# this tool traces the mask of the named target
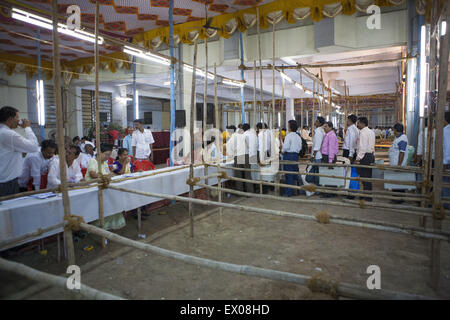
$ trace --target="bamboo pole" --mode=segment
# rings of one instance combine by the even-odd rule
[[[205,46],[205,69],[204,86],[203,117],[203,132],[202,139],[203,141],[206,135],[207,125],[207,104],[208,82],[208,40],[206,35],[204,42]],[[204,175],[208,175],[208,165],[204,166]],[[209,192],[207,192],[207,198],[209,198]],[[205,149],[206,147],[206,142],[205,144]],[[208,181],[205,182],[208,183]]]
[[[273,21],[272,26],[272,75],[272,127],[273,130],[275,127],[275,21]]]
[[[280,129],[284,127],[285,128],[287,128],[286,118],[284,114],[285,114],[285,81],[283,77],[282,79],[282,96],[280,110],[280,121],[279,125]],[[295,102],[294,104],[294,115],[295,113]]]
[[[38,231],[31,233],[6,241],[4,241],[0,242],[0,251],[15,247],[21,244],[23,241],[33,239],[42,235],[48,232],[64,227],[67,223],[68,222],[64,222],[43,229],[39,228]]]
[[[260,70],[260,116],[261,122],[265,123],[264,122],[264,117],[263,110],[264,106],[263,101],[263,80],[262,57],[261,44],[260,23],[260,18],[259,7],[256,8],[257,22],[257,26],[258,46],[258,54]]]
[[[54,275],[36,270],[25,265],[15,262],[10,261],[0,258],[0,269],[23,276],[31,280],[40,282],[62,289],[66,290],[72,294],[79,293],[83,296],[95,300],[126,300],[122,298],[111,294],[110,294],[97,290],[88,286],[84,284],[81,284],[80,290],[68,290],[67,283],[68,279],[63,277]]]
[[[313,101],[312,112],[312,126],[311,124],[312,130],[312,137],[314,140],[315,130],[315,118],[316,120],[315,111],[315,83],[316,83],[313,79],[313,96],[312,103]]]
[[[191,143],[190,150],[190,169],[189,176],[192,182],[194,175],[194,163],[195,159],[194,154],[194,115],[195,101],[196,79],[197,55],[197,47],[198,49],[197,38],[194,41],[194,46],[193,69],[192,76],[191,99],[190,122],[190,139]],[[194,230],[193,207],[193,202],[191,201],[189,203],[190,231],[190,234],[193,239],[194,236]],[[191,200],[194,198],[194,185],[190,185],[189,198]]]
[[[440,36],[439,73],[438,98],[437,102],[436,117],[435,160],[436,175],[434,175],[433,188],[434,197],[433,198],[433,208],[434,212],[433,227],[438,230],[442,228],[442,220],[445,216],[443,208],[441,197],[443,185],[443,180],[442,176],[443,168],[443,134],[447,93],[448,77],[449,43],[449,33],[448,29],[444,36]],[[441,241],[432,240],[431,257],[431,283],[434,289],[438,289],[440,285],[441,263],[440,250],[441,252]],[[444,1],[444,6],[441,18],[445,22],[449,15],[449,3]],[[438,23],[440,17],[436,17],[435,23]],[[432,149],[430,144],[429,149]]]
[[[61,72],[59,46],[58,25],[58,9],[57,0],[52,0],[53,40],[53,67],[54,71],[53,74],[54,90],[56,109],[57,134],[59,150],[59,160],[60,170],[62,199],[64,211],[64,217],[66,218],[71,215],[70,206],[70,199],[68,195],[66,157],[64,136],[61,91]],[[65,230],[64,236],[68,252],[68,264],[71,265],[75,264],[75,255],[72,234],[72,230]]]
[[[256,104],[257,98],[256,89],[257,83],[256,76],[257,78],[256,67],[256,60],[254,60],[254,64],[255,68],[254,73],[254,82],[253,106],[253,113],[254,111],[253,118],[253,124],[255,127],[257,123],[261,121],[257,121],[257,113]]]
[[[218,185],[219,189],[218,194],[218,201],[222,203],[222,193],[221,189],[222,185],[221,178],[221,169],[220,162],[217,163],[218,179]],[[214,86],[215,90],[214,91],[214,96],[215,108],[217,111],[218,107],[218,102],[217,85],[217,81],[216,64],[214,64]],[[223,211],[221,207],[219,209],[219,223],[221,226],[222,222],[222,217]],[[218,152],[219,156],[221,154],[223,150],[220,150],[220,153],[219,150],[220,148],[218,148]],[[255,102],[256,100],[256,90],[255,92]],[[219,143],[219,147],[222,145],[223,144]],[[256,83],[256,79],[255,77],[255,81]],[[218,128],[217,124],[216,127]]]
[[[214,269],[257,277],[281,281],[291,282],[303,285],[307,285],[312,290],[326,293],[330,293],[331,285],[327,286],[323,280],[323,288],[314,289],[310,282],[312,278],[306,276],[256,267],[243,265],[239,265],[191,256],[157,247],[147,244],[127,239],[116,234],[111,233],[86,224],[82,224],[81,228],[91,233],[97,234],[101,234],[113,241],[115,241],[123,245],[133,247],[137,249],[167,257],[187,263]],[[371,299],[375,298],[384,299],[426,299],[426,297],[403,293],[394,292],[385,290],[369,291],[365,288],[361,288],[356,286],[342,283],[336,284],[332,287],[336,286],[336,294],[353,298],[358,298]]]
[[[239,191],[232,189],[226,189],[221,189],[221,191],[229,193],[247,197],[255,197],[286,202],[291,202],[307,204],[312,204],[334,206],[339,206],[357,208],[361,208],[360,201],[346,201],[348,200],[341,201],[321,200],[300,198],[280,197],[281,196],[265,195],[261,194],[259,195],[251,193]],[[388,211],[405,214],[420,215],[424,215],[431,218],[432,214],[430,213],[420,213],[405,209],[403,210],[387,205],[383,203],[378,203],[370,202],[365,204],[363,205],[371,208],[382,208],[386,211]],[[201,183],[196,184],[201,187],[208,188],[212,190],[215,190],[219,188]]]
[[[96,0],[95,23],[95,83],[95,101],[96,123],[96,139],[97,157],[98,173],[102,181],[104,176],[103,174],[101,157],[100,124],[99,96],[99,70],[100,66],[99,59],[99,45],[98,41],[99,31],[99,4],[98,0]],[[104,229],[104,213],[103,192],[102,188],[98,188],[99,214],[100,224],[102,229]],[[106,244],[105,240],[103,237],[101,240],[102,248],[105,248]]]
[[[344,225],[363,228],[411,235],[428,239],[435,239],[449,241],[450,231],[427,229],[391,223],[379,222],[374,222],[361,219],[338,217],[329,215],[329,223],[332,224]],[[245,206],[227,203],[221,203],[213,201],[197,199],[158,193],[154,193],[146,192],[111,186],[109,186],[110,189],[157,198],[196,203],[202,205],[211,205],[251,212],[279,216],[283,216],[296,218],[308,221],[320,223],[319,219],[315,216],[276,210]]]
[[[317,292],[332,293],[334,288],[336,295],[359,299],[430,299],[422,296],[385,290],[371,290],[353,285],[342,283],[328,283],[324,280],[320,281],[321,286],[313,286],[312,282],[312,277],[285,272],[244,265],[240,265],[202,258],[172,251],[140,242],[134,241],[110,232],[102,230],[93,226],[86,224],[81,224],[81,228],[86,231],[95,234],[104,236],[111,240],[119,243],[123,245],[128,246],[151,253],[181,261],[187,263],[208,268],[256,277],[305,285],[312,290]]]

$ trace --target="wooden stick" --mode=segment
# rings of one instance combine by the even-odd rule
[[[194,154],[194,115],[195,101],[196,79],[197,53],[198,43],[196,38],[194,41],[194,51],[193,64],[192,83],[191,92],[190,129],[190,138],[191,142],[190,151],[191,152],[190,157],[190,169],[189,176],[192,181],[194,174],[194,163],[195,159]],[[193,207],[193,202],[191,201],[189,203],[190,231],[190,234],[193,239],[194,236],[194,230]],[[191,200],[194,198],[194,184],[190,185],[189,198]]]
[[[275,21],[273,21],[272,26],[272,59],[273,63],[272,70],[272,127],[273,130],[275,127]]]
[[[390,223],[380,222],[375,222],[359,219],[338,217],[330,215],[330,224],[334,224],[345,225],[364,228],[391,232],[396,233],[412,235],[429,239],[437,239],[447,241],[449,241],[450,231],[427,229]],[[203,205],[211,205],[251,212],[280,216],[293,217],[308,221],[319,222],[315,216],[289,212],[283,211],[252,207],[227,203],[221,203],[213,201],[197,199],[158,193],[153,193],[117,187],[109,186],[110,189],[157,198],[188,202],[193,201],[191,202]]]
[[[21,236],[7,241],[4,241],[0,242],[0,251],[2,251],[6,249],[7,248],[12,248],[21,244],[23,241],[35,238],[50,231],[64,227],[67,223],[68,222],[64,222],[53,226],[42,229],[38,229],[38,231]],[[59,235],[58,237],[58,242],[59,240]]]
[[[440,210],[442,206],[441,199],[443,184],[442,172],[443,170],[443,134],[447,93],[448,77],[449,43],[449,34],[448,29],[444,36],[440,36],[439,80],[436,116],[435,160],[436,175],[434,175],[433,188],[434,197],[433,200],[433,208],[435,212],[433,222],[433,228],[438,229],[442,229],[442,220],[445,216],[445,212],[442,216]],[[440,284],[441,265],[440,261],[441,241],[432,240],[431,259],[431,283],[434,289],[438,289]],[[442,18],[444,22],[449,16],[449,2],[445,1],[441,19]],[[438,23],[440,17],[436,17],[433,22]],[[428,147],[432,150],[432,144]]]
[[[257,121],[257,115],[256,102],[257,98],[256,89],[257,84],[256,75],[257,77],[256,68],[256,60],[254,60],[254,64],[255,68],[254,73],[254,86],[253,107],[254,114],[253,117],[254,121],[254,125],[255,127],[257,123],[261,121]]]
[[[204,88],[204,93],[203,114],[203,130],[202,141],[206,135],[207,125],[207,104],[208,82],[208,76],[207,78],[208,72],[208,44],[207,35],[204,41],[205,49],[205,67]],[[204,176],[208,175],[208,166],[204,166]],[[206,196],[209,200],[209,193],[208,191]],[[208,180],[206,180],[207,185],[208,184]],[[206,149],[206,145],[205,143],[205,147]]]
[[[79,293],[83,296],[93,300],[126,300],[122,298],[111,294],[100,291],[83,284],[81,284],[80,290],[69,290],[67,286],[68,279],[62,277],[39,271],[22,264],[10,261],[0,258],[0,269],[23,276],[31,280],[45,283],[61,289],[68,290],[66,291],[74,294]]]
[[[67,180],[66,157],[64,136],[61,91],[61,72],[59,48],[58,25],[58,9],[57,0],[52,0],[53,38],[53,77],[57,124],[57,134],[58,142],[61,185],[62,199],[65,217],[69,217],[71,215],[70,206],[70,199],[68,195]],[[75,264],[75,255],[72,234],[72,230],[65,230],[64,235],[68,251],[68,264],[71,265]]]
[[[257,18],[257,25],[258,45],[258,54],[260,70],[260,117],[260,121],[264,123],[264,115],[263,106],[264,108],[263,99],[263,81],[262,60],[261,44],[260,25],[260,20],[259,7],[256,8]]]
[[[361,208],[359,201],[346,201],[348,200],[339,201],[323,200],[308,199],[302,198],[283,197],[270,195],[256,194],[234,190],[235,189],[221,189],[225,192],[242,196],[249,197],[256,197],[274,200],[290,202],[301,203],[324,205],[325,204],[329,206],[333,205],[338,206],[357,208]],[[401,210],[388,205],[382,204],[384,203],[365,202],[364,205],[365,206],[373,208],[382,208],[386,211],[389,211],[406,214],[421,215],[426,214],[424,215],[430,217],[433,215],[430,213],[422,213],[416,212],[409,210]],[[196,184],[200,187],[208,188],[214,190],[217,188],[201,183]]]
[[[99,31],[99,4],[98,0],[96,0],[95,23],[95,83],[95,102],[96,124],[96,139],[97,157],[98,173],[101,179],[103,179],[103,175],[101,155],[100,126],[99,85],[99,70],[100,66],[99,59],[99,45],[98,41]],[[103,192],[102,188],[98,188],[99,214],[100,224],[102,229],[104,229],[104,213]],[[106,244],[105,239],[101,238],[102,248],[105,248]]]
[[[311,277],[285,272],[244,265],[240,265],[212,260],[184,254],[150,245],[145,243],[134,241],[110,232],[102,230],[93,226],[86,224],[81,224],[81,228],[88,232],[106,237],[112,241],[141,250],[195,265],[210,268],[215,270],[219,270],[256,277],[305,285],[312,289],[314,288],[310,285]],[[371,290],[343,283],[335,283],[336,291],[336,295],[345,296],[350,298],[369,299],[424,299],[427,297],[403,293],[394,292],[381,289],[379,290]],[[330,293],[332,288],[325,288],[321,290],[326,293]]]

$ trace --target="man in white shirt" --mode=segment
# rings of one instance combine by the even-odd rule
[[[311,162],[321,163],[322,159],[321,149],[325,134],[323,127],[325,123],[325,119],[319,116],[315,121],[315,125],[316,129],[314,131],[313,141],[312,154]],[[307,179],[314,184],[319,185],[319,176],[312,176],[314,177]],[[310,172],[313,173],[319,173],[318,166],[313,166]]]
[[[301,137],[305,140],[310,141],[312,140],[310,136],[309,135],[309,131],[307,126],[304,126],[300,133]]]
[[[357,143],[357,152],[355,164],[368,165],[372,165],[375,161],[374,153],[375,151],[375,135],[373,130],[369,129],[368,124],[368,119],[365,117],[360,117],[358,120],[357,125],[360,130],[359,137]],[[358,175],[363,178],[372,178],[372,168],[357,168]],[[362,184],[365,190],[372,190],[372,183],[364,181]],[[372,201],[372,198],[366,198],[365,201]]]
[[[258,161],[258,139],[255,132],[251,129],[249,124],[245,123],[242,127],[245,144],[244,164],[238,163],[238,167],[248,169],[256,169]],[[251,180],[256,176],[249,171],[241,171],[241,175],[244,179]],[[243,189],[245,192],[249,192],[253,193],[255,189],[253,183],[245,183]],[[242,155],[238,155],[238,160],[242,160]],[[236,185],[241,186],[241,183]],[[241,190],[238,186],[238,190]]]
[[[353,115],[348,116],[347,123],[347,130],[345,136],[343,148],[343,157],[345,157],[349,159],[351,163],[353,163],[355,159],[355,154],[356,146],[359,135],[359,131],[357,127],[356,126],[357,119],[356,115],[352,114]]]
[[[427,120],[429,119],[425,119],[425,133],[424,135],[421,129],[418,136],[418,142],[417,147],[416,158],[415,162],[417,165],[421,165],[423,158],[424,153],[426,154],[428,151],[428,133]],[[432,137],[432,141],[433,145],[432,152],[432,162],[433,162],[432,166],[434,167],[435,152],[435,145],[434,143],[436,134],[436,130],[434,129],[433,128]]]
[[[75,183],[80,182],[83,178],[80,165],[76,160],[78,158],[80,149],[75,146],[70,146],[66,151],[66,164],[67,182],[71,183]],[[47,188],[52,189],[57,187],[61,184],[60,167],[60,161],[59,157],[55,156],[52,160],[49,165],[48,182]]]
[[[96,154],[96,152],[94,152],[95,146],[92,142],[88,141],[86,141],[84,146],[85,150],[85,152],[82,152],[79,156],[77,160],[77,161],[81,166],[83,168],[87,168],[88,166],[89,161],[94,158],[95,158]]]
[[[154,143],[154,139],[152,133],[149,129],[145,129],[142,124],[142,120],[138,119],[134,121],[135,128],[136,126],[136,131],[133,132],[132,136],[133,158],[136,160],[148,160],[153,161],[152,144]]]
[[[299,153],[302,149],[302,140],[301,136],[297,132],[298,126],[296,120],[289,120],[288,124],[289,128],[289,132],[286,137],[282,146],[283,160],[289,161],[293,161],[297,162],[299,157]],[[289,171],[296,172],[296,174],[286,174],[285,177],[286,184],[295,185],[294,181],[298,178],[298,164],[283,164],[283,171]],[[289,188],[285,188],[283,194],[284,197],[289,197],[293,195],[293,189]]]
[[[52,140],[44,140],[41,144],[41,151],[27,154],[24,160],[23,169],[22,173],[18,181],[21,193],[28,191],[28,184],[32,178],[33,182],[34,190],[41,190],[41,184],[44,189],[47,183],[45,178],[45,181],[41,181],[41,176],[47,174],[49,169],[49,163],[55,154],[58,148],[56,143]]]
[[[19,189],[18,178],[22,172],[23,164],[22,153],[33,153],[39,151],[39,144],[37,139],[30,126],[30,121],[25,119],[22,120],[22,124],[20,126],[25,129],[25,137],[14,131],[19,125],[19,114],[18,110],[12,107],[6,106],[0,109],[0,196],[5,196],[19,193]]]

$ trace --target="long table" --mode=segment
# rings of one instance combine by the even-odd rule
[[[0,204],[0,242],[13,240],[25,235],[37,232],[39,228],[44,229],[63,223],[64,213],[61,193],[54,197],[43,199],[38,199],[26,197],[5,201]],[[167,171],[171,168],[164,168],[152,171],[155,175],[114,183],[115,186],[129,189],[173,195],[180,195],[189,191],[189,187],[186,183],[189,173],[189,165],[174,171]],[[128,211],[162,200],[158,198],[153,198],[106,188],[103,192],[104,206],[104,216],[107,217],[123,211]],[[71,214],[82,216],[87,223],[99,219],[98,187],[93,187],[69,191]],[[22,244],[63,232],[63,228],[58,228],[31,239],[25,240],[18,244]],[[204,166],[199,166],[194,169],[194,176],[200,177],[204,175]],[[142,172],[128,175],[134,177],[148,175],[150,172]],[[217,178],[209,178],[208,185],[217,185]],[[217,168],[209,166],[208,174],[217,173]],[[0,250],[5,250],[10,247],[6,246]],[[113,181],[123,177],[114,177]]]

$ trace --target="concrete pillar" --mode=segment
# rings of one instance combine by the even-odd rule
[[[294,103],[294,99],[290,98],[286,99],[286,126],[288,122],[290,120],[295,120]]]

